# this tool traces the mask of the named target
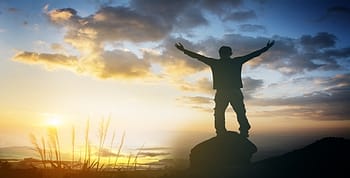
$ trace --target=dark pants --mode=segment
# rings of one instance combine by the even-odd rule
[[[239,129],[241,133],[248,133],[249,128],[250,130],[250,125],[247,119],[245,106],[243,100],[243,95],[240,89],[232,89],[228,91],[218,90],[216,91],[214,102],[215,100],[215,107],[214,111],[215,121],[215,128],[217,133],[220,132],[226,131],[225,124],[225,112],[228,105],[230,103],[237,116],[237,119],[239,123],[240,127]]]

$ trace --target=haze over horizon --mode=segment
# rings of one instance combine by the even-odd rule
[[[213,95],[211,70],[205,65],[184,55],[173,46],[177,42],[182,42],[186,48],[217,59],[219,48],[224,45],[232,47],[234,56],[244,55],[265,46],[268,40],[276,40],[275,45],[267,52],[245,64],[242,74],[247,115],[252,126],[250,139],[262,150],[273,150],[305,144],[306,142],[326,136],[350,137],[350,72],[350,41],[349,34],[350,4],[347,0],[301,1],[252,0],[207,0],[189,1],[185,0],[171,1],[151,0],[146,2],[141,0],[106,1],[100,0],[55,1],[51,0],[15,1],[0,1],[0,46],[1,50],[0,69],[0,147],[31,145],[28,135],[33,133],[39,136],[46,134],[46,127],[57,126],[65,149],[69,150],[70,132],[73,125],[77,131],[77,140],[83,140],[86,120],[90,119],[91,127],[90,142],[97,143],[98,125],[102,118],[112,117],[107,140],[111,139],[114,129],[118,139],[126,131],[125,148],[137,150],[142,144],[146,148],[172,148],[178,157],[185,157],[189,148],[196,142],[215,135],[213,113]],[[234,113],[230,107],[226,117],[228,129],[236,131],[238,126]],[[166,155],[167,151],[162,150],[158,155]]]

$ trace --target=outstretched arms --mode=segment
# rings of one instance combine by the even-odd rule
[[[189,50],[185,49],[183,45],[181,43],[177,43],[176,42],[175,47],[181,51],[185,52],[183,53],[193,58],[195,58],[209,65],[210,65],[213,60],[212,58],[209,58],[205,56],[201,55]]]
[[[244,56],[240,57],[242,59],[242,63],[244,63],[255,57],[256,57],[267,51],[267,50],[273,46],[275,41],[274,40],[270,42],[270,40],[269,40],[266,45],[266,46],[249,54]]]

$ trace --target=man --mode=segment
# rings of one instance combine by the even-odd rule
[[[251,59],[260,55],[265,52],[274,45],[274,41],[268,41],[266,46],[247,55],[243,56],[235,57],[231,58],[232,53],[232,49],[227,46],[222,46],[219,50],[220,59],[215,59],[204,56],[196,53],[184,48],[184,46],[180,43],[176,43],[175,47],[190,57],[195,58],[211,67],[213,78],[213,89],[216,89],[215,100],[214,98],[215,104],[214,114],[215,118],[215,127],[217,135],[224,135],[227,131],[225,127],[225,111],[229,103],[230,103],[236,113],[238,121],[240,125],[240,135],[245,137],[249,137],[249,133],[250,125],[247,119],[245,106],[243,100],[243,95],[240,89],[243,87],[242,82],[241,73],[243,64]]]

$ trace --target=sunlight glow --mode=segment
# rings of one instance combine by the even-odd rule
[[[47,126],[54,127],[58,127],[62,125],[63,122],[62,121],[61,117],[58,115],[49,115],[46,117],[45,124]]]

